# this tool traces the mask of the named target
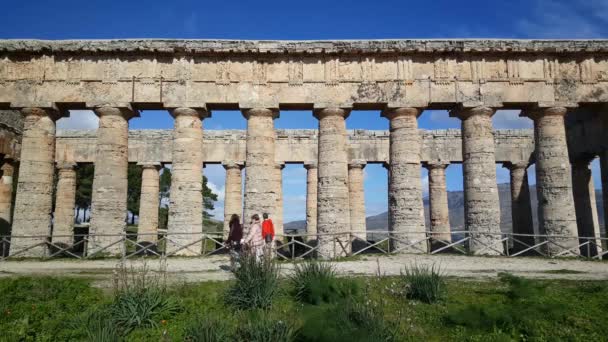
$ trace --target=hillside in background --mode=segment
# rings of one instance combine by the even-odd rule
[[[463,191],[450,191],[448,194],[448,202],[451,228],[455,231],[464,229],[464,195]],[[507,183],[498,185],[501,214],[501,231],[510,231],[512,226],[511,211],[510,185]],[[388,211],[374,216],[367,217],[366,222],[368,230],[388,230]],[[604,225],[604,214],[602,196],[601,190],[596,190],[597,209],[600,225]],[[538,227],[537,213],[535,209],[537,205],[536,187],[533,185],[530,190],[534,223],[535,227]],[[285,224],[285,230],[304,230],[306,226],[306,222],[303,220],[290,222]],[[426,227],[429,227],[429,209],[428,211],[429,202],[428,197],[424,197],[424,202]]]

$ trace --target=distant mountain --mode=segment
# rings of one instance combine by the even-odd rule
[[[450,224],[453,230],[464,230],[464,195],[463,191],[450,191],[448,194],[448,203],[450,219]],[[501,214],[501,231],[510,231],[512,226],[510,184],[505,182],[504,184],[498,184],[499,197]],[[388,211],[377,215],[366,217],[366,224],[369,230],[388,230]],[[535,227],[538,227],[537,211],[535,209],[537,206],[536,185],[530,186],[530,194],[532,205],[532,213]],[[600,225],[604,225],[604,214],[602,196],[601,190],[596,190],[596,196],[598,216]],[[285,230],[306,230],[306,220],[304,220],[290,222],[285,224]],[[429,228],[429,200],[426,196],[423,200],[425,212],[425,224]]]

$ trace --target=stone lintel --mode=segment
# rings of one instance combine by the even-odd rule
[[[103,104],[94,107],[94,112],[98,117],[107,116],[120,116],[127,120],[127,121],[134,117],[140,117],[139,111],[133,109],[131,105],[122,103],[124,104]]]
[[[344,118],[345,120],[349,116],[352,108],[350,107],[325,107],[321,108],[315,108],[313,112],[314,117],[318,119],[320,119],[324,117],[333,116],[340,116]]]
[[[449,117],[456,117],[462,120],[464,120],[472,116],[478,115],[493,116],[497,109],[493,107],[483,106],[470,107],[462,105],[449,111]]]
[[[272,117],[272,119],[276,119],[279,118],[280,114],[278,107],[276,108],[254,107],[256,108],[243,108],[241,109],[242,115],[246,118],[244,119],[248,119],[253,116],[266,117]]]
[[[348,168],[351,169],[358,168],[362,169],[366,166],[367,162],[365,160],[357,159],[355,160],[351,160],[348,164]]]
[[[175,108],[171,108],[169,111],[173,118],[175,118],[179,116],[192,116],[197,117],[202,120],[211,116],[210,112],[205,108],[183,107],[177,107]]]
[[[387,107],[381,112],[381,116],[391,120],[398,117],[405,116],[415,116],[417,119],[422,113],[424,109],[413,107]]]

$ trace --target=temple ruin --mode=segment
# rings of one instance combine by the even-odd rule
[[[254,213],[271,212],[280,231],[282,224],[282,167],[286,164],[300,164],[307,169],[306,233],[315,240],[317,254],[325,258],[349,254],[353,239],[365,240],[365,214],[363,198],[363,167],[374,162],[388,169],[388,206],[391,249],[396,252],[425,253],[438,241],[440,249],[453,245],[448,215],[445,168],[452,163],[462,164],[465,199],[465,246],[472,254],[503,255],[515,241],[522,249],[537,250],[549,256],[579,255],[585,248],[599,258],[605,253],[604,228],[599,226],[589,161],[600,157],[604,205],[608,205],[608,162],[605,113],[608,101],[608,41],[489,40],[272,41],[150,40],[64,41],[0,40],[0,160],[2,179],[0,186],[0,232],[10,244],[11,256],[42,256],[51,245],[73,243],[75,168],[88,162],[95,165],[90,226],[86,253],[119,254],[122,246],[114,238],[125,232],[127,207],[127,168],[130,162],[144,166],[138,241],[157,243],[159,166],[172,164],[171,195],[165,253],[176,255],[197,255],[201,253],[202,216],[201,177],[204,165],[221,164],[226,170],[225,214],[249,217]],[[496,172],[497,163],[511,171],[513,232],[501,233]],[[97,131],[65,131],[57,136],[55,122],[76,109],[91,109],[100,119]],[[129,121],[142,110],[167,110],[174,119],[174,130],[129,130]],[[318,130],[276,130],[273,121],[286,110],[310,110],[318,122]],[[346,130],[345,120],[352,110],[382,111],[378,120],[389,120],[390,131]],[[461,130],[419,130],[417,120],[428,109],[442,109],[461,120]],[[240,110],[247,121],[247,131],[202,129],[205,118],[225,110]],[[521,115],[534,120],[534,130],[493,130],[491,117],[500,109],[521,110]],[[425,228],[420,168],[428,168],[431,227]],[[531,208],[526,169],[535,164],[539,208]],[[13,175],[18,173],[15,206],[11,208]],[[539,210],[538,233],[532,227],[532,210]],[[54,213],[52,208],[54,176],[58,177]]]

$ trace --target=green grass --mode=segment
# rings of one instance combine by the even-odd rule
[[[268,310],[238,310],[225,304],[225,292],[235,281],[169,285],[165,295],[179,303],[180,310],[166,317],[157,317],[156,325],[135,327],[124,337],[124,341],[184,341],[189,336],[198,338],[191,341],[203,341],[216,332],[211,326],[221,330],[221,340],[235,341],[262,339],[266,336],[288,336],[283,340],[310,341],[331,341],[337,338],[351,342],[362,341],[463,341],[554,340],[595,341],[604,340],[608,334],[608,327],[605,323],[608,306],[608,283],[604,281],[529,280],[502,275],[502,279],[475,281],[452,278],[445,279],[445,295],[442,301],[430,304],[408,299],[404,294],[400,277],[360,277],[343,279],[362,289],[352,297],[333,303],[322,303],[318,305],[303,304],[294,300],[289,280],[282,280]],[[91,287],[87,280],[80,279],[47,277],[33,278],[0,278],[0,340],[15,341],[103,341],[87,337],[86,330],[105,334],[107,340],[114,340],[112,328],[101,323],[103,319],[91,318],[90,313],[113,304],[114,294]]]

